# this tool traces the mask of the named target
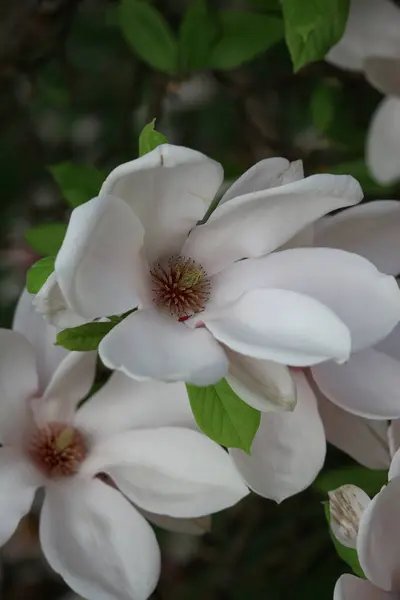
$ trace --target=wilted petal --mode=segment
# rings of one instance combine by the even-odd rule
[[[361,489],[353,485],[346,484],[328,493],[329,498],[330,520],[330,526],[335,537],[341,544],[349,548],[356,548],[359,527],[361,516],[371,501],[368,495]]]
[[[367,136],[366,149],[366,162],[374,178],[381,184],[388,184],[393,183],[400,179],[400,98],[389,96],[382,100],[372,118]]]
[[[350,574],[344,574],[339,579],[335,587],[333,600],[396,600],[397,595],[395,594],[388,593],[374,586],[373,584],[366,580],[361,579]]]

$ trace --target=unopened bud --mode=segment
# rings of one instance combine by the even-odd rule
[[[362,514],[367,506],[370,502],[369,496],[361,489],[353,485],[348,484],[340,487],[335,490],[328,493],[329,498],[330,518],[330,523],[332,531],[338,541],[345,546],[351,548],[356,548],[359,525]]]

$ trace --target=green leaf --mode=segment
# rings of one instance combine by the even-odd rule
[[[237,67],[261,54],[283,38],[283,21],[278,17],[248,12],[234,11],[220,11],[221,31],[220,37],[213,48],[210,63],[211,67],[217,69],[231,69]]]
[[[88,323],[75,327],[66,329],[57,334],[56,345],[61,346],[71,351],[89,351],[96,350],[100,342],[105,336],[118,323],[114,321],[109,321],[105,322],[94,322]]]
[[[187,389],[192,410],[198,426],[207,436],[223,446],[242,449],[249,454],[254,437],[258,429],[261,417],[260,412],[251,407],[240,399],[229,386],[225,379],[214,385],[203,387],[198,387],[187,383]]]
[[[336,538],[331,529],[330,524],[330,513],[329,504],[327,501],[324,505],[325,516],[328,522],[330,535],[334,545],[337,553],[340,558],[350,566],[354,573],[357,577],[365,578],[365,575],[359,561],[356,549],[346,547],[339,542]]]
[[[193,0],[189,5],[180,27],[179,38],[180,65],[183,72],[210,67],[212,47],[218,36],[218,24],[205,0]]]
[[[167,143],[167,138],[161,133],[155,130],[155,123],[156,119],[154,119],[145,126],[140,134],[139,139],[139,156],[142,156],[153,150],[157,147],[162,144]]]
[[[362,489],[370,496],[375,496],[387,482],[388,478],[388,473],[384,470],[374,470],[359,466],[347,467],[323,472],[319,475],[314,483],[314,488],[325,494],[346,484],[352,484]]]
[[[178,68],[178,45],[176,40],[172,31],[160,12],[145,0],[122,0],[119,9],[119,23],[123,34],[126,40],[139,57],[145,62],[155,69],[171,74],[176,73]]]
[[[67,227],[67,225],[63,223],[48,223],[50,224],[45,224],[34,227],[25,232],[25,239],[32,248],[34,250],[41,255],[56,255],[61,247]]]
[[[73,163],[69,162],[64,162],[49,167],[50,171],[61,190],[63,196],[70,206],[74,208],[84,203],[97,195],[104,180],[105,176],[102,172],[93,166]]]
[[[338,42],[344,33],[349,11],[349,0],[293,0],[282,0],[282,4],[285,26],[285,38],[292,60],[295,72],[307,63],[323,59],[331,47]]]
[[[312,94],[310,106],[312,120],[315,127],[320,133],[325,133],[332,123],[335,113],[335,108],[339,90],[335,84],[331,84],[327,82],[322,82],[316,86]]]
[[[34,294],[38,293],[50,275],[54,270],[55,257],[50,256],[41,259],[38,261],[28,270],[27,274],[26,285],[28,292]]]

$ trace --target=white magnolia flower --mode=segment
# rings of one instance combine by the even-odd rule
[[[160,567],[159,549],[154,533],[142,514],[155,521],[168,517],[170,528],[176,518],[193,519],[221,510],[239,501],[248,491],[227,453],[204,435],[185,426],[192,419],[189,406],[176,385],[153,382],[142,384],[116,372],[103,387],[79,408],[80,401],[87,395],[93,383],[96,353],[69,353],[60,363],[50,378],[36,369],[42,365],[41,347],[37,347],[39,362],[36,366],[34,347],[17,331],[0,330],[0,399],[0,509],[0,544],[4,544],[14,531],[21,517],[29,511],[36,489],[44,485],[45,497],[40,519],[40,541],[48,562],[78,594],[90,600],[139,600],[148,598],[157,583]]]
[[[295,248],[274,252],[299,234],[297,245],[308,243],[306,227],[328,211],[360,202],[362,194],[357,182],[348,176],[316,175],[303,179],[301,163],[290,163],[282,158],[264,160],[245,173],[226,193],[206,224],[196,225],[204,216],[222,181],[222,166],[199,153],[185,148],[165,145],[140,158],[115,169],[104,182],[100,196],[74,210],[63,245],[56,259],[54,285],[61,290],[67,308],[89,320],[138,308],[104,338],[98,350],[105,364],[139,380],[180,380],[206,386],[229,374],[232,387],[241,385],[241,373],[252,381],[252,398],[245,399],[258,408],[271,410],[271,400],[262,389],[267,381],[271,390],[277,390],[278,404],[294,407],[293,386],[285,364],[301,366],[319,363],[329,359],[344,361],[349,356],[351,334],[353,348],[365,348],[386,336],[398,321],[400,309],[399,292],[393,279],[383,276],[365,259],[338,250],[315,248]],[[360,303],[360,298],[368,298],[368,302]]]
[[[391,0],[351,0],[349,17],[345,33],[339,43],[331,49],[326,58],[330,62],[340,67],[356,71],[363,71],[371,84],[387,96],[379,105],[372,119],[367,137],[366,154],[367,163],[375,179],[384,185],[400,179],[400,26],[400,8]]]

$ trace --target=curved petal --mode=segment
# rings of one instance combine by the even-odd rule
[[[75,313],[69,308],[58,283],[56,274],[54,271],[48,278],[40,290],[34,298],[33,303],[37,312],[41,314],[46,320],[50,324],[60,328],[66,328],[78,326],[86,322],[87,319]]]
[[[190,518],[208,515],[233,505],[247,495],[248,491],[229,456],[220,446],[199,432],[187,429],[171,427],[163,427],[157,429],[139,430],[122,433],[106,440],[93,449],[92,454],[82,466],[84,473],[106,472],[121,490],[135,505],[154,513],[176,517]]]
[[[235,393],[250,406],[263,412],[293,410],[296,404],[296,389],[290,371],[287,366],[270,361],[251,358],[229,351],[229,370],[226,380]]]
[[[29,510],[32,504],[37,487],[41,485],[41,480],[39,476],[26,460],[25,460],[12,449],[8,448],[0,448],[0,547],[11,537],[17,526],[20,520]]]
[[[237,197],[217,207],[206,223],[193,229],[183,247],[182,253],[199,262],[210,276],[221,271],[233,262],[245,258],[262,256],[274,250],[292,238],[307,226],[330,211],[352,205],[361,201],[363,194],[358,182],[350,176],[336,175],[314,175],[305,179],[267,190],[260,191]]]
[[[400,477],[400,449],[397,449],[393,457],[390,467],[388,475],[388,479],[391,480],[396,477]]]
[[[362,70],[364,59],[373,54],[379,56],[395,56],[400,54],[400,11],[391,0],[353,0],[350,4],[350,11],[345,32],[339,43],[332,48],[325,59],[340,67],[353,70]]]
[[[398,559],[400,548],[400,522],[398,518],[400,491],[400,477],[396,477],[375,496],[362,515],[360,522],[357,540],[357,550],[361,566],[366,576],[373,584],[386,591],[398,591],[400,583],[400,565]]]
[[[393,183],[400,179],[400,98],[388,96],[382,100],[372,118],[367,136],[366,147],[366,161],[373,177],[381,184],[388,184]]]
[[[206,308],[211,311],[214,306],[222,306],[237,299],[247,290],[261,287],[285,289],[312,297],[331,309],[348,327],[351,334],[353,352],[375,344],[388,335],[400,320],[400,292],[395,279],[379,272],[374,265],[362,257],[342,250],[327,248],[300,248],[277,252],[263,258],[237,263],[212,280],[212,295]]]
[[[265,159],[258,162],[248,170],[232,184],[222,197],[219,203],[219,205],[236,197],[246,194],[281,186],[304,178],[303,166],[300,160],[290,163],[287,159],[274,157]]]
[[[125,312],[136,306],[143,282],[143,268],[140,252],[143,242],[143,227],[129,206],[120,199],[108,196],[102,196],[91,200],[76,208],[72,213],[65,238],[55,261],[55,270],[58,283],[69,307],[75,312],[89,319]]]
[[[333,600],[396,600],[397,596],[394,594],[388,593],[374,586],[373,584],[366,580],[361,579],[351,574],[344,574],[338,580],[335,587]]]
[[[205,328],[192,329],[155,309],[136,311],[114,328],[102,341],[99,346],[100,357],[108,368],[120,370],[129,376],[139,380],[157,379],[167,381],[185,381],[200,385],[208,385],[218,381],[227,374],[228,364],[226,353]]]
[[[381,200],[379,201],[371,202],[347,209],[331,217],[322,218],[315,226],[315,246],[337,248],[361,255],[369,260],[381,271],[390,275],[400,275],[400,202],[395,200]]]
[[[326,449],[325,436],[323,426],[319,416],[315,397],[303,373],[295,372],[293,375],[297,390],[297,405],[292,413],[270,413],[262,415],[261,424],[253,442],[251,457],[240,450],[230,449],[229,451],[240,472],[252,490],[262,496],[279,502],[300,492],[311,484],[324,464]]]
[[[43,551],[50,565],[77,594],[89,600],[131,600],[147,600],[156,586],[160,570],[160,557],[158,545],[153,531],[136,509],[116,490],[96,479],[87,481],[76,478],[72,482],[52,486],[47,489],[40,521],[40,538]]]
[[[170,517],[168,516],[151,513],[142,509],[140,512],[145,516],[145,518],[153,524],[167,531],[192,535],[203,535],[211,531],[211,517],[207,516],[187,519]]]
[[[179,254],[182,246],[189,232],[198,221],[202,219],[223,180],[223,170],[220,164],[198,152],[187,148],[165,144],[158,147],[151,152],[135,160],[119,166],[105,180],[100,193],[111,194],[123,199],[131,206],[143,225],[145,232],[144,242],[146,255],[151,262],[170,255]]]
[[[21,295],[17,305],[12,326],[13,330],[22,334],[32,345],[34,351],[39,381],[39,387],[40,391],[44,390],[54,372],[57,368],[59,364],[68,353],[68,351],[60,346],[55,346],[56,336],[57,332],[55,328],[47,323],[36,311],[33,302],[33,296],[24,290]]]
[[[287,290],[275,289],[257,289],[245,293],[235,302],[220,309],[206,311],[200,315],[206,326],[219,341],[238,353],[255,358],[273,361],[293,366],[306,366],[333,358],[342,361],[348,358],[350,350],[350,337],[348,329],[338,317],[328,308],[313,298]]]
[[[180,382],[170,383],[155,381],[141,382],[134,380],[120,372],[114,372],[106,384],[83,405],[76,414],[75,422],[77,426],[86,429],[97,439],[105,438],[120,432],[135,428],[150,428],[172,425],[196,428],[195,421],[190,406],[185,384]]]
[[[348,362],[341,365],[337,365],[331,362],[313,367],[312,372],[315,382],[323,393],[336,405],[353,414],[372,419],[391,419],[400,417],[400,362],[374,349],[368,349],[360,352],[353,354]]]
[[[400,96],[400,60],[399,56],[393,57],[370,56],[364,62],[364,69],[366,77],[369,83],[385,95],[396,96]],[[400,41],[398,50],[400,51]]]

